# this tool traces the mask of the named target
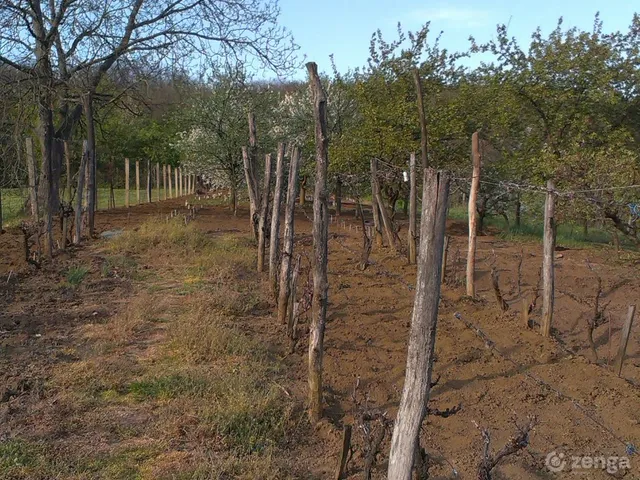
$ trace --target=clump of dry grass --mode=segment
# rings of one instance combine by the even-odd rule
[[[123,253],[141,254],[153,249],[155,254],[160,254],[162,250],[170,250],[173,255],[187,255],[207,247],[210,241],[204,233],[192,224],[186,226],[176,219],[169,222],[163,222],[159,220],[151,220],[144,223],[135,230],[128,231],[109,241],[107,248],[114,254]]]
[[[103,350],[108,350],[126,345],[135,341],[140,334],[149,331],[154,328],[167,306],[167,300],[161,297],[142,292],[137,296],[132,298],[123,309],[105,323],[101,324],[88,324],[83,327],[84,337],[93,341]]]
[[[212,362],[226,356],[246,355],[250,353],[255,356],[261,353],[262,349],[231,325],[225,322],[226,318],[219,312],[212,309],[205,302],[201,302],[177,317],[169,327],[172,345],[182,357],[193,363]]]

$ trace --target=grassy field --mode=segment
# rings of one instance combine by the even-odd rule
[[[559,245],[572,246],[577,246],[587,244],[609,244],[613,241],[611,233],[605,230],[594,227],[590,227],[585,235],[582,225],[563,223],[558,225],[557,230],[557,242]],[[503,218],[498,216],[485,217],[485,226],[497,228],[502,231],[501,235],[504,239],[515,240],[541,240],[543,236],[543,226],[540,219],[523,217],[520,226],[516,226],[512,223],[508,226]],[[456,205],[449,208],[449,218],[457,220],[468,220],[467,206]],[[622,237],[620,242],[624,244]]]
[[[27,189],[2,189],[2,213],[3,225],[12,225],[19,221],[25,217],[24,207],[28,194]],[[98,188],[98,209],[104,209],[108,206],[109,188]],[[114,189],[115,202],[117,207],[125,206],[125,189]],[[130,190],[129,195],[130,201],[130,205],[136,205],[138,202],[135,190]],[[141,190],[140,197],[141,203],[146,203],[146,192]],[[156,201],[158,192],[154,189],[152,199]]]

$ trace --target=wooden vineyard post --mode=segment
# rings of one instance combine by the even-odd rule
[[[125,158],[125,205],[128,209],[130,205],[130,162],[128,158]]]
[[[37,190],[37,179],[36,174],[37,168],[33,148],[33,143],[31,138],[27,137],[25,141],[26,143],[26,157],[28,173],[29,189],[29,199],[31,206],[31,213],[32,219],[36,224],[39,220],[39,214]]]
[[[270,197],[271,166],[272,160],[272,154],[265,154],[265,166],[264,181],[260,209],[258,228],[258,247],[257,270],[260,273],[264,271],[264,262],[265,252],[267,220]]]
[[[285,147],[284,143],[279,143],[276,162],[276,178],[272,209],[270,232],[269,263],[269,282],[272,294],[277,299],[277,259],[279,247],[280,219],[280,214],[283,183]]]
[[[628,310],[628,314],[622,331],[618,354],[617,355],[615,365],[615,371],[618,377],[620,377],[627,348],[631,332],[634,317],[636,308],[635,305],[630,305]]]
[[[135,164],[136,184],[136,193],[137,203],[139,206],[141,197],[140,194],[140,169],[139,162],[137,159]]]
[[[542,335],[546,337],[550,336],[553,317],[554,301],[554,271],[556,230],[555,217],[555,186],[552,180],[548,180],[547,185],[547,192],[545,204],[544,220],[543,255],[543,266],[542,275],[543,291],[542,296],[543,302],[541,328]]]
[[[435,348],[438,308],[440,293],[441,260],[443,252],[450,180],[448,175],[431,169],[426,169],[424,175],[423,199],[415,299],[408,345],[407,362],[404,386],[392,436],[387,478],[397,480],[410,480],[416,447],[429,400]]]
[[[168,197],[169,199],[173,198],[173,189],[172,178],[171,165],[167,165],[167,172],[168,192]]]
[[[309,342],[309,412],[311,421],[316,424],[322,416],[322,372],[323,346],[328,298],[328,280],[327,276],[328,258],[328,194],[327,190],[328,148],[329,144],[326,115],[327,101],[315,63],[309,62],[307,64],[314,100],[315,134],[316,146],[316,170],[313,207],[313,227],[312,231],[314,252],[312,261],[313,281],[312,316],[310,327]]]
[[[161,200],[161,181],[160,170],[160,166],[159,162],[156,162],[155,174],[156,178],[157,202],[158,201],[159,203]]]
[[[417,246],[416,229],[416,206],[417,202],[416,181],[416,156],[413,152],[410,157],[409,168],[410,196],[409,194],[409,222],[408,235],[409,257],[409,264],[416,264],[416,250]]]
[[[179,196],[179,192],[178,175],[178,171],[179,171],[178,167],[174,167],[174,198],[180,197]]]
[[[449,236],[445,236],[444,243],[442,260],[441,273],[441,284],[445,284],[446,272],[446,267],[448,258],[448,253],[450,238]]]
[[[382,196],[380,192],[380,188],[377,176],[377,159],[371,159],[370,164],[372,188],[372,196],[375,200],[379,211],[379,217],[382,221],[382,225],[390,248],[395,253],[397,245],[396,244],[396,239],[397,235],[392,225],[391,219],[383,203]]]
[[[294,216],[298,182],[297,182],[300,153],[299,149],[296,145],[292,152],[288,178],[288,185],[286,203],[285,209],[283,242],[282,247],[282,255],[280,271],[278,297],[278,321],[282,324],[286,324],[289,293],[289,284],[291,272],[291,264],[293,252],[294,226]]]
[[[162,196],[165,201],[167,198],[167,165],[163,163],[162,170],[162,184],[163,194]]]
[[[335,213],[337,217],[341,216],[342,212],[342,179],[339,174],[336,179],[335,200]]]
[[[74,243],[77,245],[81,243],[82,229],[82,213],[83,191],[85,180],[86,167],[88,159],[88,143],[85,139],[83,142],[83,149],[79,171],[76,198],[75,221],[75,230]],[[128,179],[128,159],[125,159],[125,172]]]
[[[147,180],[146,183],[146,191],[147,203],[151,203],[152,201],[152,182],[151,167],[150,160],[147,160],[146,163]]]
[[[478,132],[474,132],[472,136],[472,150],[473,172],[468,207],[469,225],[467,267],[466,274],[466,295],[470,297],[475,297],[475,268],[476,246],[477,220],[477,210],[476,205],[480,182],[481,168],[481,160],[479,144],[479,136]]]
[[[248,192],[250,208],[250,227],[254,240],[258,237],[257,228],[258,203],[259,197],[257,176],[255,171],[257,160],[257,141],[255,117],[251,111],[248,115],[249,135],[249,147],[242,147],[243,163]]]
[[[177,172],[178,170],[178,196],[181,197],[184,195],[183,188],[183,177],[182,168],[178,166]]]
[[[342,444],[335,476],[335,480],[342,480],[344,477],[351,444],[352,427],[348,424],[344,424],[343,431]]]
[[[415,67],[413,74],[414,83],[416,90],[417,103],[421,133],[421,161],[423,169],[428,167],[428,136],[426,116],[424,101],[423,87],[419,69]]]

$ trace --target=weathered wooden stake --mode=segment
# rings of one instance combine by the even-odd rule
[[[257,206],[258,198],[257,179],[255,173],[255,164],[252,155],[247,147],[242,147],[242,152],[245,176],[249,200],[250,214],[250,228],[253,236],[257,239],[257,223],[256,221],[258,205]]]
[[[450,238],[449,236],[445,236],[444,243],[442,260],[441,273],[441,284],[445,284],[446,273],[446,269],[448,253]]]
[[[543,305],[541,327],[541,332],[543,336],[550,337],[553,316],[554,302],[554,271],[556,231],[555,214],[555,186],[552,180],[548,180],[547,185],[547,194],[545,204],[544,224],[543,265],[542,279],[543,283]]]
[[[298,182],[297,182],[300,153],[296,145],[292,152],[288,178],[288,186],[285,213],[285,222],[283,238],[281,267],[280,272],[278,298],[278,321],[282,324],[286,324],[289,293],[289,284],[291,272],[291,261],[293,253],[294,225],[294,216]]]
[[[33,149],[33,143],[31,138],[27,137],[25,140],[26,144],[26,158],[28,174],[29,188],[29,199],[31,206],[31,212],[32,220],[37,224],[39,220],[39,215],[38,198],[37,194],[38,186],[37,178],[36,174],[37,170],[36,162]]]
[[[147,203],[151,203],[152,199],[152,186],[151,165],[150,160],[147,159],[146,164],[147,177],[146,182],[146,191]]]
[[[130,162],[128,158],[125,158],[125,205],[128,209],[130,205]]]
[[[419,434],[429,400],[434,357],[438,310],[440,295],[441,261],[443,252],[450,180],[447,174],[426,168],[424,176],[423,201],[415,299],[409,340],[405,381],[392,437],[387,478],[395,480],[410,480],[415,452]]]
[[[476,246],[477,222],[477,207],[476,205],[480,182],[481,168],[481,161],[478,132],[474,132],[472,136],[472,149],[473,171],[471,187],[469,196],[468,211],[469,222],[468,245],[467,267],[466,274],[466,294],[470,297],[475,297],[475,268]]]
[[[309,414],[312,422],[318,422],[322,416],[322,372],[323,346],[328,298],[328,280],[327,276],[328,256],[328,194],[327,189],[328,151],[329,141],[327,131],[327,121],[326,117],[327,99],[317,69],[317,64],[309,62],[307,66],[314,98],[315,133],[316,145],[316,170],[313,207],[314,217],[312,234],[314,255],[312,260],[313,282],[312,317],[310,326],[309,345]]]
[[[265,155],[265,165],[264,182],[262,191],[258,229],[258,246],[257,271],[260,273],[264,271],[264,264],[265,250],[267,221],[270,198],[271,165],[272,161],[272,157],[270,153]]]
[[[156,180],[157,200],[157,202],[161,201],[161,189],[160,185],[161,181],[160,172],[160,165],[157,161],[156,166],[155,172]]]
[[[162,171],[162,175],[163,195],[163,199],[167,201],[168,195],[167,174],[167,165],[163,163]]]
[[[174,198],[178,198],[179,196],[179,184],[178,179],[179,181],[179,169],[178,167],[174,167]]]
[[[167,165],[167,178],[168,182],[169,196],[168,198],[173,198],[173,189],[172,174],[172,170],[171,165]]]
[[[341,449],[340,454],[338,458],[338,463],[335,476],[335,480],[342,480],[345,476],[348,457],[351,446],[351,440],[352,428],[350,424],[345,424],[343,428],[343,432]]]
[[[416,187],[416,157],[415,153],[411,153],[410,157],[409,168],[410,196],[409,194],[409,222],[408,235],[409,257],[409,264],[415,264],[417,255],[416,220],[417,220],[416,211],[417,196]]]
[[[140,189],[140,171],[139,160],[136,160],[135,164],[136,184],[136,194],[137,202],[138,206],[141,202]]]
[[[629,340],[631,333],[632,326],[636,308],[635,305],[630,305],[628,309],[628,314],[621,334],[621,338],[618,353],[616,358],[615,369],[616,374],[620,377]]]
[[[280,213],[283,184],[285,145],[281,142],[278,147],[276,166],[276,177],[271,218],[269,257],[269,281],[271,288],[272,295],[277,299],[277,261],[279,246],[280,222]]]
[[[383,202],[378,179],[377,178],[377,160],[371,159],[370,164],[372,188],[372,196],[374,197],[379,210],[379,217],[382,221],[382,225],[384,229],[388,244],[392,251],[395,252],[397,247],[396,241],[397,239],[397,235],[393,227],[391,218]]]

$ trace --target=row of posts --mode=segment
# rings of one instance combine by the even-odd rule
[[[162,177],[160,173],[161,167],[159,163],[156,163],[155,168],[156,194],[157,201],[181,197],[186,195],[195,194],[197,179],[196,175],[183,173],[182,167],[173,167],[170,165],[162,165]],[[130,207],[130,160],[125,157],[125,206]],[[139,205],[141,202],[140,177],[140,161],[135,161],[136,198]],[[147,160],[147,186],[146,190],[147,202],[152,202],[152,190],[151,169],[150,162]],[[115,199],[110,197],[110,203],[109,207],[115,207]],[[161,178],[162,180],[162,190],[161,187]]]

